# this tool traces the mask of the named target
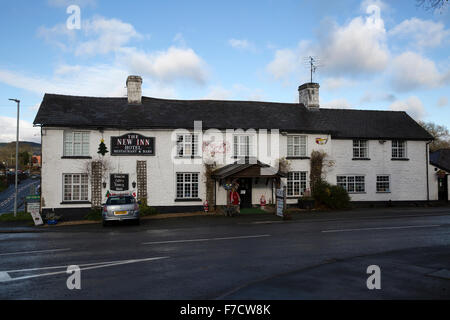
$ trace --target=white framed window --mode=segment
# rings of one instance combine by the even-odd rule
[[[63,152],[64,156],[89,156],[89,132],[83,131],[64,131],[64,141]]]
[[[377,175],[376,186],[376,192],[381,193],[389,193],[390,191],[390,176],[388,175]]]
[[[349,193],[364,193],[365,191],[365,176],[357,175],[349,175],[345,176],[337,176],[337,185],[341,186],[342,187]]]
[[[287,196],[292,197],[300,196],[303,195],[307,187],[307,172],[290,172],[288,173],[287,182]]]
[[[353,158],[368,158],[368,140],[359,140],[355,139],[354,141],[353,139]]]
[[[198,134],[180,134],[178,135],[177,136],[177,156],[180,157],[194,157],[199,156],[198,140],[199,136]]]
[[[88,174],[63,174],[63,202],[82,201],[88,201]]]
[[[198,198],[199,194],[199,173],[176,173],[176,199],[194,199]]]
[[[233,153],[234,157],[247,157],[254,156],[253,153],[253,137],[250,135],[234,135],[233,138]]]
[[[307,151],[307,136],[301,135],[288,135],[287,138],[287,156],[290,157],[306,157]]]
[[[392,140],[392,158],[400,159],[408,157],[407,156],[407,145],[406,141],[402,140]]]

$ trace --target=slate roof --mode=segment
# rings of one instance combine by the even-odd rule
[[[266,168],[270,167],[270,166],[266,164],[259,161],[259,160],[255,163],[250,162],[247,158],[245,162],[246,163],[240,163],[237,161],[234,163],[225,166],[215,170],[212,176],[215,178],[223,179],[227,177],[231,176],[255,165],[259,166],[261,168]],[[274,176],[278,176],[283,177],[284,175],[283,173],[279,172],[275,174],[272,175]]]
[[[450,149],[441,149],[434,152],[430,153],[430,163],[435,166],[439,168],[448,172],[450,172]]]
[[[401,139],[416,140],[432,140],[431,136],[409,116],[405,112],[389,111],[378,111],[343,109],[329,109],[321,108],[317,111],[310,111],[301,104],[245,101],[185,100],[172,100],[142,97],[142,105],[129,105],[127,98],[107,98],[72,96],[49,94],[45,94],[39,110],[33,124],[48,127],[111,128],[138,129],[163,128],[171,129],[182,128],[189,129],[193,128],[195,120],[202,120],[204,129],[212,128],[221,129],[280,129],[281,132],[328,133],[334,138]]]

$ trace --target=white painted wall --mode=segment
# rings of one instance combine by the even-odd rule
[[[426,200],[426,162],[425,141],[407,141],[407,156],[410,161],[391,161],[391,141],[380,144],[378,140],[369,140],[369,155],[370,161],[352,161],[353,155],[352,140],[333,140],[329,135],[307,134],[307,156],[314,150],[323,150],[329,155],[329,159],[335,162],[334,167],[327,169],[325,177],[331,184],[336,184],[336,175],[364,174],[366,183],[366,192],[362,194],[351,194],[351,200],[356,201],[387,201]],[[202,202],[175,202],[176,192],[176,172],[200,172],[199,198],[204,200],[206,196],[204,172],[204,168],[200,161],[193,164],[191,160],[184,164],[177,164],[172,162],[172,150],[175,146],[175,142],[171,139],[173,131],[165,130],[134,130],[130,131],[112,130],[106,130],[102,133],[91,129],[90,134],[90,153],[93,159],[100,157],[97,153],[100,140],[104,139],[109,151],[111,151],[110,136],[120,136],[126,133],[137,133],[149,137],[155,137],[155,148],[156,156],[111,156],[109,152],[104,158],[110,161],[113,167],[112,173],[128,173],[130,178],[130,189],[136,178],[136,160],[147,160],[148,186],[148,203],[153,206],[173,206],[202,205]],[[43,208],[89,207],[91,205],[61,205],[63,197],[62,192],[62,173],[82,173],[87,160],[61,159],[63,155],[63,128],[55,129],[46,128],[42,140],[43,159],[42,168],[42,194],[45,202]],[[253,204],[259,204],[260,196],[264,194],[269,204],[272,196],[271,184],[265,185],[265,179],[260,179],[259,183],[253,187]],[[391,193],[384,194],[376,193],[376,174],[387,174],[391,176]],[[310,165],[310,159],[296,159],[291,161],[291,171],[307,171],[309,179]],[[279,157],[287,157],[287,135],[280,135]],[[216,193],[218,206],[226,204],[226,191],[217,184]],[[226,154],[227,164],[235,161],[232,157],[232,150],[233,142],[230,134],[228,141],[230,148]],[[316,138],[329,139],[325,145],[316,145]],[[106,181],[108,185],[103,191],[104,196],[109,188],[109,177]],[[433,200],[435,196],[430,186],[430,199]],[[430,167],[430,185],[432,177]],[[290,203],[297,203],[294,198]]]

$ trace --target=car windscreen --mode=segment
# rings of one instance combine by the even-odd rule
[[[106,203],[108,205],[118,205],[131,204],[135,203],[135,201],[134,197],[129,196],[125,197],[109,197]]]

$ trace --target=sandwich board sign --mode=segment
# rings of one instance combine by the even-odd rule
[[[27,204],[26,208],[28,213],[30,213],[36,226],[43,225],[43,221],[41,216],[40,213],[40,196],[27,196],[26,198]]]
[[[285,192],[284,188],[280,188],[282,189],[276,189],[276,215],[283,218],[284,216],[285,202],[286,204]]]

